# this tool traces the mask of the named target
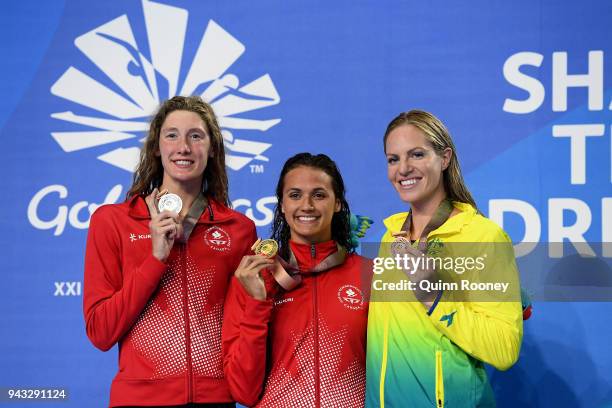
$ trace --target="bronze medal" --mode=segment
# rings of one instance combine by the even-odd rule
[[[397,236],[393,242],[392,242],[390,247],[392,254],[396,255],[397,254],[403,254],[408,253],[408,248],[412,246],[411,245],[410,241],[406,238],[402,236]]]

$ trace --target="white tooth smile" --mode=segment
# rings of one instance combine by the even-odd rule
[[[297,217],[299,221],[303,221],[307,222],[309,221],[313,221],[317,218],[313,216],[300,216],[298,217]]]
[[[178,160],[174,162],[178,165],[185,166],[192,164],[192,162],[187,160]]]
[[[410,179],[406,180],[403,180],[399,183],[403,186],[407,186],[414,185],[417,181],[417,179]]]

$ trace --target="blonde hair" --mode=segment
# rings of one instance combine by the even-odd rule
[[[412,125],[421,130],[437,154],[441,156],[446,148],[451,148],[452,154],[448,166],[443,172],[443,178],[444,188],[448,198],[453,201],[457,201],[470,204],[477,209],[474,199],[465,184],[461,171],[455,147],[449,132],[441,121],[429,112],[418,110],[412,110],[400,114],[389,123],[385,132],[383,142],[386,153],[386,142],[389,134],[395,129],[401,126],[408,125]]]

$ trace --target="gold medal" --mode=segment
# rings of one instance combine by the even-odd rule
[[[278,245],[276,241],[272,239],[266,239],[264,240],[258,240],[255,247],[254,251],[256,254],[265,256],[267,258],[273,258],[276,254],[278,250]]]

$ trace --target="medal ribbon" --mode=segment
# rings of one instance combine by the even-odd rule
[[[273,270],[272,273],[276,281],[281,287],[287,291],[291,290],[298,286],[302,281],[302,273],[312,274],[322,272],[342,264],[346,257],[346,250],[341,246],[337,244],[337,251],[328,256],[312,268],[304,271],[300,270],[295,256],[291,250],[289,250],[290,258],[288,262],[283,259],[279,256],[276,257],[277,261]]]
[[[453,205],[449,199],[444,199],[440,204],[436,211],[422,232],[421,236],[418,240],[417,247],[421,252],[426,253],[427,249],[427,237],[430,232],[440,227],[448,220],[453,209]],[[402,231],[406,231],[409,236],[412,223],[412,212],[411,210],[401,229]]]
[[[186,243],[195,226],[197,222],[203,213],[208,203],[206,198],[201,191],[192,204],[187,214],[182,222],[183,228],[183,237],[179,240]]]
[[[183,231],[183,236],[177,240],[181,242],[187,242],[187,241],[197,222],[201,216],[205,209],[208,204],[207,199],[201,191],[192,204],[190,209],[185,217],[182,221]],[[159,201],[156,197],[152,197],[154,205],[155,210],[158,214],[158,205]]]

